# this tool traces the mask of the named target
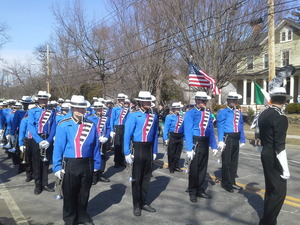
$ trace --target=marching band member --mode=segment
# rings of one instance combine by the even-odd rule
[[[101,158],[99,148],[98,134],[96,126],[91,122],[83,118],[87,107],[89,107],[89,103],[80,95],[72,95],[71,102],[72,116],[59,122],[56,132],[57,137],[55,141],[53,160],[53,169],[55,176],[62,180],[63,200],[63,219],[66,225],[76,225],[83,222],[86,225],[92,225],[93,221],[87,212],[88,201],[93,177],[93,172],[99,170],[101,166]]]
[[[124,145],[124,152],[127,164],[132,164],[132,179],[133,177],[132,186],[133,209],[133,213],[136,217],[141,215],[141,209],[150,212],[156,212],[156,210],[147,204],[147,197],[148,187],[151,177],[152,167],[153,161],[156,157],[158,145],[158,116],[151,111],[151,102],[155,101],[155,97],[151,95],[151,93],[147,91],[140,91],[137,100],[140,106],[140,110],[136,112],[130,113],[125,124]],[[131,139],[133,142],[134,153],[131,153],[130,148]]]
[[[127,97],[124,93],[119,93],[117,97],[118,105],[112,109],[111,119],[110,122],[110,126],[112,130],[110,133],[111,139],[114,140],[114,156],[115,168],[117,168],[121,166],[125,166],[124,161],[125,160],[123,151],[124,139],[124,127],[127,115],[129,114],[130,109],[123,104],[125,104],[125,100]]]
[[[229,92],[227,98],[228,107],[220,110],[217,116],[217,120],[218,138],[219,143],[218,145],[222,152],[222,186],[226,191],[231,193],[235,191],[233,189],[242,190],[242,187],[238,186],[235,179],[237,175],[239,149],[245,145],[244,126],[243,118],[242,114],[240,110],[236,108],[238,100],[243,97],[235,92]]]
[[[218,152],[214,132],[211,113],[206,107],[207,102],[212,98],[206,94],[208,93],[201,91],[197,91],[195,97],[195,107],[185,113],[184,122],[184,132],[185,136],[187,153],[187,157],[191,160],[189,171],[189,175],[188,189],[191,202],[196,203],[198,197],[209,199],[212,197],[207,194],[202,186],[205,180],[207,169],[209,151],[209,147],[212,147],[214,156]]]
[[[70,111],[70,104],[68,103],[62,103],[62,105],[60,107],[60,111],[56,116],[56,124],[57,124],[62,120],[66,118],[71,116],[72,115]]]
[[[169,169],[170,173],[174,173],[174,171],[182,172],[180,171],[182,171],[180,167],[178,165],[178,161],[180,158],[183,146],[184,116],[180,113],[180,109],[184,106],[178,102],[174,102],[172,105],[172,109],[173,113],[166,116],[165,120],[165,124],[163,134],[163,138],[168,150],[167,155],[168,153],[168,161]]]
[[[35,185],[34,194],[38,195],[44,190],[51,192],[54,192],[54,189],[48,187],[48,172],[50,161],[52,157],[53,145],[53,138],[55,135],[55,131],[56,125],[55,121],[56,113],[54,109],[49,109],[46,107],[49,99],[52,95],[44,91],[39,91],[37,95],[38,106],[28,111],[28,128],[33,138],[33,142],[31,147],[33,154],[33,177],[35,180]]]
[[[106,161],[108,160],[107,151],[107,147],[108,139],[110,135],[110,131],[109,122],[110,124],[109,118],[105,115],[103,111],[104,107],[104,104],[100,102],[95,102],[93,106],[95,113],[87,118],[89,120],[95,124],[99,136],[100,146],[101,158],[102,160],[101,165],[101,169],[98,171],[94,173],[93,180],[93,185],[97,184],[98,180],[104,182],[110,182],[110,180],[103,175],[106,165]]]
[[[292,99],[292,96],[286,94],[286,90],[281,86],[270,91],[271,102],[271,106],[260,114],[258,118],[258,122],[260,133],[260,138],[263,148],[261,153],[261,157],[264,173],[266,190],[264,200],[264,214],[260,221],[259,225],[273,225],[277,224],[277,219],[286,196],[287,190],[287,179],[289,179],[290,175],[287,158],[285,145],[287,129],[288,129],[288,122],[287,117],[283,114],[282,109],[287,100]]]

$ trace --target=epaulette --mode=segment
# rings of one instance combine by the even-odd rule
[[[70,117],[65,119],[64,119],[59,122],[58,125],[62,124],[62,123],[72,120],[72,118]]]

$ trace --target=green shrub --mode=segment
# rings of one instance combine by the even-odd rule
[[[297,113],[300,113],[300,104],[298,103],[296,107],[297,109]]]
[[[248,116],[253,116],[255,112],[252,108],[253,107],[248,106],[247,112]]]
[[[285,113],[293,114],[291,113],[296,113],[297,111],[298,105],[297,107],[298,103],[291,103],[287,105],[285,111],[287,112]]]

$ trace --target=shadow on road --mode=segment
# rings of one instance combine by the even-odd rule
[[[150,182],[148,194],[148,198],[147,201],[150,205],[156,198],[158,198],[161,193],[165,190],[168,185],[170,181],[170,179],[169,177],[161,176],[157,176],[154,181]]]
[[[95,216],[105,211],[113,205],[116,204],[120,203],[125,193],[127,187],[125,185],[121,184],[113,184],[109,190],[101,192],[89,201],[88,207],[88,211],[91,217]]]

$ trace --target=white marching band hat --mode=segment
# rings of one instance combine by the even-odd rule
[[[63,110],[68,110],[70,107],[70,103],[62,103],[61,108]]]
[[[280,96],[285,97],[286,97],[287,101],[288,100],[292,99],[292,96],[291,96],[286,93],[286,89],[283,87],[278,87],[274,88],[271,92],[270,90],[270,97]]]
[[[29,96],[23,96],[20,102],[23,104],[27,104],[25,103],[29,104],[33,103],[33,101],[31,97]]]
[[[106,106],[101,102],[99,101],[95,102],[94,101],[93,108],[97,108],[95,109],[99,108],[102,108]]]
[[[238,94],[236,93],[238,92],[229,92],[227,98],[228,99],[234,99],[239,100],[237,99],[242,99],[242,95]]]
[[[179,102],[175,102],[173,103],[172,103],[171,107],[174,108],[181,108],[184,106]]]
[[[57,106],[58,102],[54,100],[53,100],[49,102],[49,105],[52,106]]]
[[[64,99],[62,98],[58,98],[57,102],[59,103],[63,103],[64,101]]]
[[[125,104],[126,103],[130,104],[130,101],[127,97],[125,100]]]
[[[122,93],[120,93],[117,95],[117,99],[126,99],[126,95]]]
[[[197,91],[194,97],[195,100],[209,100],[212,98],[208,95],[207,94],[207,93],[203,91]]]
[[[157,99],[148,91],[140,91],[138,95],[138,98],[135,98],[135,100],[140,101],[154,101]]]
[[[37,95],[35,96],[39,99],[48,99],[52,96],[51,95],[50,93],[47,93],[47,91],[39,91]]]
[[[87,108],[91,105],[90,104],[89,102],[85,100],[84,96],[80,95],[73,95],[71,98],[70,105],[71,107],[80,108]]]
[[[22,104],[20,102],[16,102],[16,104],[12,107],[15,109],[21,109],[22,108]]]

